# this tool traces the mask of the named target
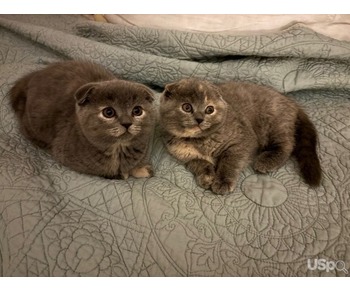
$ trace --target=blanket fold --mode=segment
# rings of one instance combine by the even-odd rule
[[[259,35],[247,35],[243,36],[230,34],[202,33],[134,27],[93,22],[82,19],[73,23],[69,23],[68,28],[63,29],[13,20],[3,17],[0,21],[0,25],[69,59],[86,59],[95,61],[107,67],[116,74],[128,79],[155,86],[162,87],[167,83],[175,81],[181,78],[194,76],[207,79],[214,82],[219,82],[233,79],[258,83],[270,86],[282,92],[289,92],[308,89],[342,89],[350,90],[350,43],[329,38],[306,28],[298,27],[293,27],[281,32]],[[59,16],[49,16],[54,17],[60,20]]]

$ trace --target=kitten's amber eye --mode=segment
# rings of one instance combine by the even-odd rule
[[[182,109],[186,112],[192,112],[192,108],[191,104],[187,103],[185,103],[182,105]]]
[[[206,106],[205,113],[208,114],[212,114],[214,111],[214,107],[212,106],[208,106],[207,108]]]
[[[143,112],[143,110],[141,106],[135,106],[132,111],[132,115],[135,116],[141,116]]]
[[[104,108],[102,112],[105,117],[107,118],[111,118],[115,116],[116,114],[115,110],[111,107],[108,107]]]

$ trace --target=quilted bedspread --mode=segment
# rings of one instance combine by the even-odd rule
[[[276,33],[261,35],[243,35],[198,33],[96,23],[76,15],[23,16],[7,15],[0,17],[0,276],[349,276],[350,265],[350,43],[335,40],[298,26]],[[151,85],[157,97],[164,84],[184,77],[195,76],[214,81],[235,79],[265,84],[294,97],[306,110],[319,132],[319,154],[324,174],[322,185],[313,189],[304,184],[298,174],[296,164],[292,159],[284,167],[268,175],[257,175],[249,166],[241,175],[236,190],[228,196],[218,196],[197,186],[192,175],[177,161],[167,153],[157,130],[153,143],[152,160],[155,171],[154,177],[146,179],[111,180],[79,174],[56,163],[47,153],[31,144],[19,133],[18,126],[6,94],[15,81],[24,74],[42,67],[47,63],[68,59],[89,59],[100,63],[122,77]]]

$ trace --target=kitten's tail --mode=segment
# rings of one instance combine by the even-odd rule
[[[33,73],[32,73],[23,77],[16,82],[14,86],[10,89],[9,93],[11,105],[15,112],[19,117],[22,117],[25,111],[26,99],[26,93],[28,85],[29,82],[32,77]]]
[[[300,171],[303,178],[305,182],[311,186],[319,186],[322,176],[322,171],[316,149],[318,139],[316,130],[313,124],[310,120],[305,112],[301,109],[299,109],[296,125],[296,130],[295,135],[296,141],[295,146],[293,152],[298,162]]]

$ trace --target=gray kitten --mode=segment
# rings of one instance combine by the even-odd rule
[[[146,86],[133,82],[118,79],[109,71],[97,64],[83,61],[68,61],[52,64],[41,70],[29,74],[19,79],[10,91],[10,95],[12,106],[19,120],[22,133],[35,144],[48,150],[57,161],[78,172],[110,178],[126,178],[130,175],[137,177],[148,177],[152,175],[152,169],[147,160],[149,143],[155,125],[155,114],[153,106],[153,94]]]
[[[226,194],[234,190],[239,173],[252,161],[255,170],[261,173],[266,173],[277,169],[283,165],[292,154],[296,157],[305,182],[312,186],[320,185],[321,175],[321,166],[316,152],[317,140],[317,132],[306,114],[296,102],[272,89],[267,87],[254,84],[237,82],[229,82],[215,85],[211,83],[195,79],[183,79],[178,82],[167,85],[161,97],[160,106],[160,119],[166,146],[170,153],[185,164],[190,171],[195,175],[197,183],[205,189],[211,188],[214,193],[221,194]]]

